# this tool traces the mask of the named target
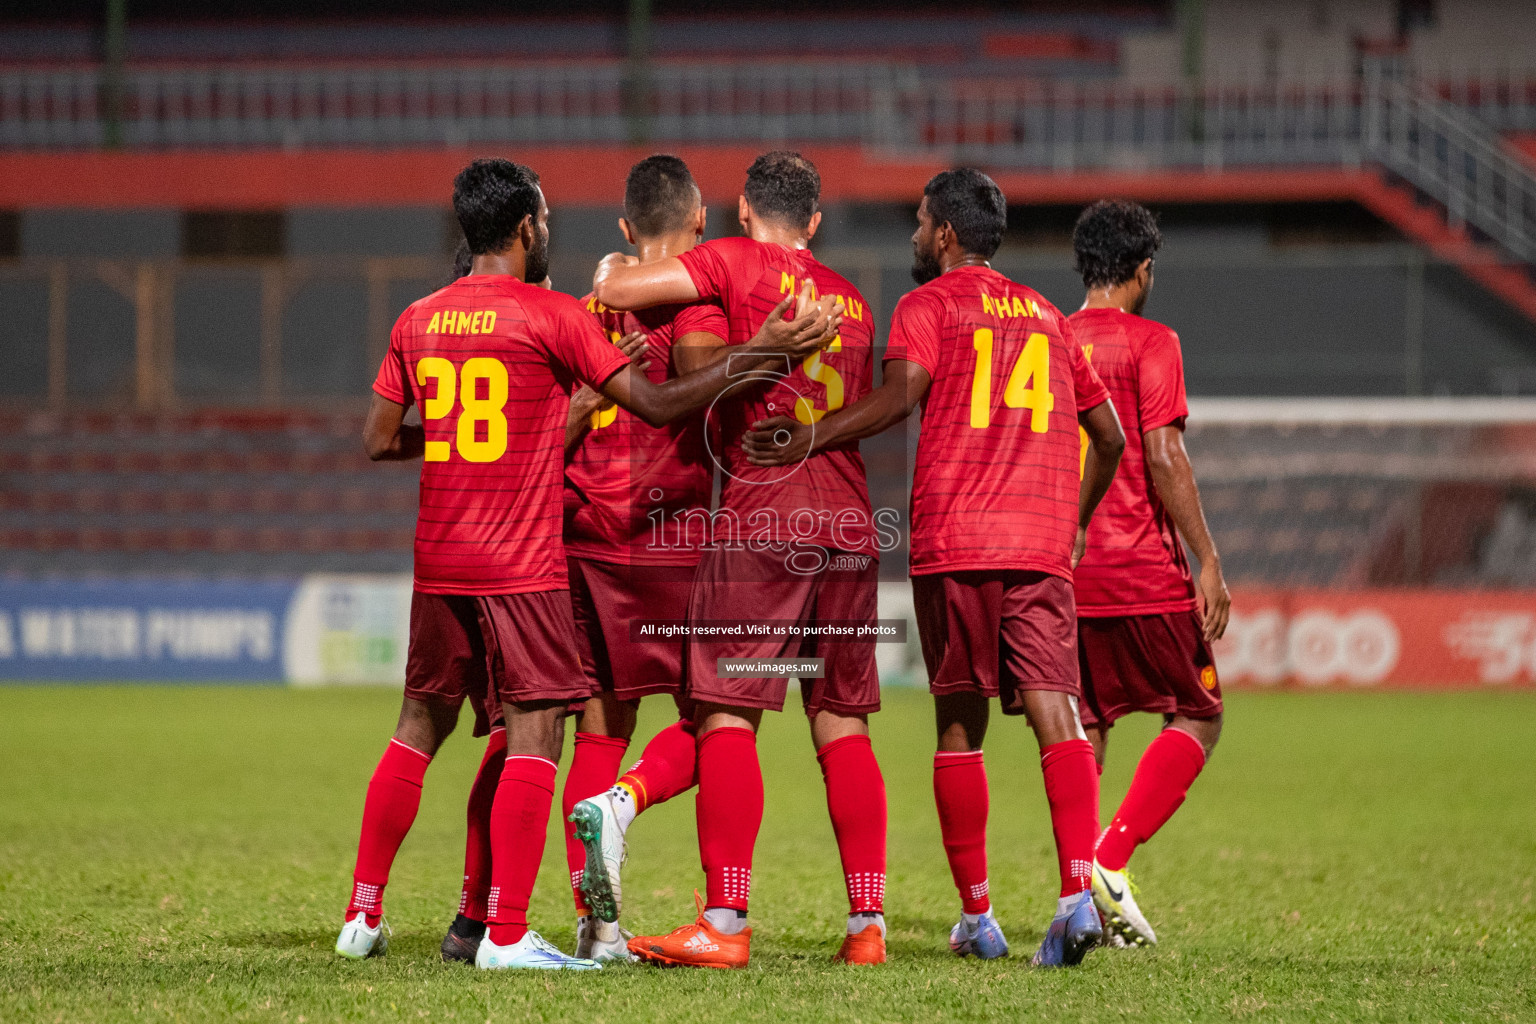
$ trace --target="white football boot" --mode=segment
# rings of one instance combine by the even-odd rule
[[[634,935],[614,922],[606,922],[592,914],[578,919],[575,955],[579,958],[591,959],[599,963],[638,961],[638,957],[630,952],[627,943]]]
[[[601,970],[601,965],[593,960],[568,956],[530,929],[520,940],[509,945],[499,946],[492,942],[488,935],[481,941],[476,958],[476,966],[483,970],[513,969],[570,970]]]
[[[617,922],[622,908],[622,889],[620,873],[626,857],[624,831],[615,813],[610,795],[604,793],[576,803],[569,820],[575,824],[574,834],[586,850],[586,859],[580,887],[587,902],[597,917],[606,922]]]
[[[385,955],[391,930],[387,922],[382,917],[378,926],[371,928],[366,924],[366,915],[361,911],[345,923],[338,937],[335,949],[337,954],[348,959],[361,960],[371,957]]]
[[[1127,872],[1108,870],[1095,860],[1092,877],[1092,892],[1094,902],[1104,919],[1109,934],[1120,938],[1123,945],[1136,946],[1157,944],[1155,932],[1140,910],[1135,899],[1136,889]]]

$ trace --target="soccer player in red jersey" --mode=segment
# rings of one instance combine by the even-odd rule
[[[1153,284],[1153,260],[1162,240],[1152,214],[1135,203],[1108,200],[1086,208],[1073,231],[1076,264],[1088,293],[1083,308],[1070,317],[1080,342],[1120,411],[1129,442],[1118,473],[1089,529],[1087,553],[1076,570],[1079,654],[1084,692],[1083,721],[1102,765],[1108,732],[1116,719],[1133,710],[1163,714],[1166,726],[1144,753],[1125,799],[1097,845],[1092,892],[1117,944],[1152,944],[1157,939],[1132,894],[1124,867],[1136,846],[1147,841],[1174,814],[1217,743],[1223,718],[1220,687],[1210,645],[1224,633],[1231,602],[1182,438],[1187,410],[1179,338],[1170,328],[1140,316]],[[1198,592],[1182,547],[1187,540],[1200,564]]]
[[[1083,356],[1068,320],[1038,294],[989,267],[1006,227],[1006,199],[991,178],[971,168],[938,173],[925,187],[913,240],[915,289],[897,304],[884,363],[884,382],[869,397],[809,429],[782,419],[765,421],[746,436],[745,448],[758,464],[773,464],[885,430],[924,404],[912,494],[911,570],[919,629],[936,709],[938,748],[934,764],[934,787],[944,844],[963,907],[949,941],[955,953],[993,958],[1008,952],[988,899],[985,844],[988,797],[981,745],[987,729],[990,697],[999,697],[1004,714],[1026,714],[1038,740],[1059,861],[1061,888],[1057,911],[1034,962],[1041,966],[1076,965],[1102,934],[1089,891],[1097,818],[1098,772],[1076,708],[1079,691],[1072,571],[1090,517],[1112,479],[1124,440],[1107,392]],[[1084,472],[1079,465],[1079,426],[1091,440]]]
[[[573,759],[562,794],[563,817],[569,818],[579,801],[613,787],[634,728],[639,699],[652,693],[681,697],[683,639],[631,637],[631,624],[648,620],[684,620],[700,548],[681,527],[687,511],[711,507],[714,469],[705,441],[701,414],[655,428],[586,388],[572,401],[565,483],[565,537],[583,665],[595,690],[578,719]],[[639,162],[628,173],[621,230],[645,264],[692,250],[702,237],[706,219],[700,193],[685,163],[673,155],[655,155]],[[583,300],[610,338],[644,337],[649,376],[658,383],[712,362],[729,333],[725,315],[716,304],[662,305],[634,312],[609,310],[589,295]],[[567,825],[567,857],[579,916],[577,956],[628,960],[627,932],[592,912],[580,889],[587,853],[573,823]],[[692,786],[692,718],[687,716],[653,741],[642,761],[676,745],[669,733],[682,732],[688,754],[678,786]],[[622,894],[612,891],[615,919]]]
[[[487,932],[476,957],[480,967],[591,968],[597,964],[563,955],[527,928],[526,911],[542,850],[566,709],[591,693],[580,666],[560,535],[562,443],[572,381],[583,381],[657,426],[703,407],[732,382],[718,367],[657,385],[637,371],[575,300],[524,282],[547,277],[547,208],[535,174],[505,160],[479,160],[454,179],[454,207],[474,258],[472,273],[409,307],[395,325],[365,426],[365,446],[374,460],[424,458],[405,696],[397,729],[368,787],[351,898],[336,952],[356,960],[384,952],[388,940],[381,899],[394,855],[415,817],[426,767],[455,725],[463,700],[500,705],[507,725],[505,764],[490,811],[491,881]],[[837,319],[803,301],[804,314],[794,322],[773,316],[743,357],[754,364],[816,352]],[[405,425],[404,412],[412,403],[421,407],[422,425]]]
[[[698,551],[679,536],[652,537],[652,517],[710,505],[713,474],[698,415],[655,428],[583,385],[573,394],[567,421],[564,537],[582,665],[595,694],[579,708],[571,765],[562,792],[562,818],[568,818],[578,800],[613,785],[633,731],[640,697],[654,693],[679,694],[682,640],[631,638],[628,623],[642,618],[683,619]],[[672,155],[655,155],[630,169],[620,229],[647,262],[685,251],[697,243],[705,226],[700,194],[685,163]],[[644,360],[647,374],[658,383],[706,364],[695,354],[716,352],[727,332],[723,312],[712,304],[658,307],[636,315],[606,310],[589,295],[581,301],[620,350]],[[441,944],[444,961],[473,961],[483,932],[490,863],[485,847],[486,821],[504,753],[504,732],[497,725],[471,792],[463,887],[459,912]],[[575,956],[603,961],[629,958],[626,932],[592,912],[579,887],[587,851],[570,824],[566,830],[566,854],[578,916]],[[681,786],[692,786],[692,723],[690,718],[672,729],[686,729],[688,755]],[[644,755],[653,762],[670,743],[665,729]],[[467,249],[455,262],[456,277],[469,273]]]
[[[712,528],[711,545],[700,560],[688,613],[690,624],[873,624],[876,615],[877,531],[856,442],[826,448],[791,469],[755,467],[736,443],[752,422],[784,411],[796,423],[813,423],[869,392],[872,374],[873,315],[855,287],[811,256],[808,244],[819,225],[819,176],[811,163],[793,152],[771,152],[752,163],[737,211],[746,236],[714,240],[673,258],[643,264],[615,253],[600,264],[594,283],[597,300],[611,308],[640,309],[667,302],[717,301],[729,319],[729,348],[723,361],[739,383],[710,410],[723,442],[717,456],[724,475],[719,511],[701,518]],[[696,636],[688,638],[685,694],[695,705],[698,830],[707,891],[696,920],[667,935],[635,937],[629,949],[648,961],[691,966],[740,967],[748,963],[751,931],[746,922],[753,850],[763,811],[763,783],[754,739],[764,710],[781,710],[787,690],[786,676],[721,677],[719,659],[821,658],[826,677],[801,679],[802,699],[823,773],[850,906],[846,935],[836,958],[851,963],[883,963],[886,805],[883,780],[869,741],[868,715],[880,707],[873,641],[741,636],[720,639]],[[747,373],[735,365],[737,346],[753,335],[780,297],[808,283],[823,297],[837,296],[846,309],[839,337],[822,352],[773,374]],[[649,755],[602,804],[657,799]],[[616,875],[621,830],[609,823],[601,836]],[[677,758],[660,773],[679,777]]]

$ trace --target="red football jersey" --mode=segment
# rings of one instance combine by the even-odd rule
[[[593,414],[588,431],[565,466],[565,546],[568,554],[603,562],[640,565],[695,565],[699,556],[697,534],[690,544],[682,513],[690,509],[710,509],[714,466],[704,441],[702,413],[657,428],[608,401]],[[630,313],[609,310],[589,295],[581,301],[613,342],[637,330],[648,334],[647,376],[658,384],[678,375],[672,361],[672,343],[691,333],[705,332],[725,340],[729,329],[722,309],[710,303],[661,306]]]
[[[809,251],[734,237],[711,241],[679,256],[702,298],[719,302],[728,317],[731,346],[749,342],[784,295],[798,294],[806,278],[812,282],[816,294],[841,296],[846,308],[840,334],[826,349],[791,368],[787,359],[777,373],[761,370],[750,372],[709,409],[709,429],[720,440],[717,461],[724,471],[720,509],[733,515],[743,543],[798,541],[850,552],[875,553],[875,535],[864,465],[855,442],[829,446],[792,467],[757,467],[748,462],[739,444],[744,433],[757,420],[785,414],[807,424],[860,399],[872,389],[874,317],[862,295],[846,279],[817,261]],[[713,537],[721,541],[723,527],[717,519]]]
[[[563,589],[568,583],[561,533],[561,500],[564,435],[573,381],[599,386],[628,363],[585,309],[572,297],[529,285],[505,275],[471,275],[411,304],[398,320],[373,389],[389,401],[420,407],[426,439],[415,544],[415,588],[426,593],[492,595]]]
[[[1179,341],[1176,333],[1162,324],[1113,309],[1083,309],[1070,317],[1080,344],[1109,391],[1124,428],[1127,446],[1113,482],[1089,525],[1087,553],[1075,572],[1075,585],[1079,614],[1090,617],[1155,614],[1192,610],[1196,605],[1193,583],[1184,548],[1171,518],[1154,487],[1144,459],[1143,434],[1168,425],[1182,429],[1188,413]]]
[[[910,561],[912,574],[1001,569],[1040,571],[1071,579],[1070,557],[1076,534],[1081,475],[1078,412],[1106,401],[1108,393],[1081,352],[1067,319],[1039,294],[987,267],[960,267],[905,295],[896,307],[885,360],[904,359],[920,365],[933,379],[923,403],[912,494]]]

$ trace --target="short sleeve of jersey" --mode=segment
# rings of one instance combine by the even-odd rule
[[[690,333],[707,333],[717,337],[724,341],[729,339],[729,322],[722,308],[712,302],[699,302],[681,308],[672,321],[672,338],[674,343]]]
[[[744,242],[751,246],[751,240],[743,237],[713,240],[681,254],[678,258],[688,272],[701,299],[720,299],[725,296],[731,279],[730,254],[738,243]]]
[[[408,377],[405,370],[401,339],[402,327],[410,313],[409,309],[397,322],[391,333],[391,341],[373,386],[375,392],[389,401],[409,407],[413,401],[413,396],[407,385]]]
[[[1182,429],[1188,414],[1180,344],[1176,333],[1165,328],[1146,333],[1137,353],[1139,422],[1143,433],[1173,424]]]
[[[1077,342],[1071,322],[1062,316],[1058,321],[1071,354],[1073,379],[1076,398],[1076,407],[1079,413],[1095,407],[1110,399],[1109,392]]]
[[[597,389],[628,363],[628,358],[614,345],[610,343],[597,319],[578,303],[569,301],[562,303],[554,353],[577,379]]]
[[[888,341],[883,358],[887,361],[900,359],[910,361],[922,367],[931,377],[935,375],[938,364],[943,301],[930,291],[919,289],[905,295],[897,304],[894,312]]]

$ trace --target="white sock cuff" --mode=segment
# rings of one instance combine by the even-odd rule
[[[391,737],[390,744],[395,745],[419,757],[429,764],[432,759],[432,755],[420,750],[405,743],[396,738]]]

